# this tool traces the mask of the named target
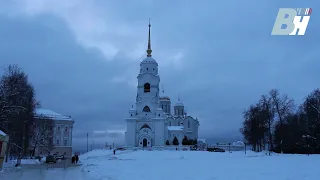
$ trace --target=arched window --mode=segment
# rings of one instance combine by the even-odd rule
[[[147,106],[146,105],[143,109],[143,112],[150,112],[150,108]]]
[[[149,83],[145,83],[144,86],[144,91],[145,93],[150,92],[150,84]]]

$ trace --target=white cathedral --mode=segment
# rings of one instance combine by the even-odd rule
[[[171,101],[169,97],[159,97],[159,89],[160,77],[158,73],[158,63],[152,57],[151,53],[150,28],[151,26],[149,22],[149,30],[148,43],[147,56],[140,64],[140,72],[137,78],[138,80],[137,93],[135,107],[133,105],[129,112],[129,116],[126,120],[127,124],[127,130],[125,134],[126,142],[126,146],[137,147],[144,147],[161,146],[166,145],[167,141],[172,146],[174,137],[177,137],[180,146],[185,135],[189,139],[196,140],[198,137],[199,120],[189,116],[188,117],[183,104],[178,97],[177,103],[173,106],[174,113],[171,113]]]

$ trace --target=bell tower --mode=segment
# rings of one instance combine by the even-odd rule
[[[160,78],[158,74],[158,64],[154,58],[152,58],[151,39],[151,27],[150,20],[149,18],[148,41],[147,56],[140,64],[140,72],[137,78],[138,80],[137,94],[136,101],[136,105],[137,115],[149,118],[152,118],[156,116],[156,110],[159,106],[159,88]]]

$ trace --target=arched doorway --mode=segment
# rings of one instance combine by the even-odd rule
[[[147,147],[148,141],[145,137],[143,140],[143,147]]]
[[[150,136],[146,135],[141,135],[138,142],[138,146],[141,147],[151,147],[152,145],[152,140]]]

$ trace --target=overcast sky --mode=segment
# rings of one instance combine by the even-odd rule
[[[281,92],[289,94],[299,104],[306,95],[319,86],[320,68],[319,42],[320,38],[320,18],[318,8],[320,3],[315,0],[305,2],[293,0],[266,0],[262,1],[252,0],[227,0],[223,1],[203,0],[198,1],[184,0],[34,0],[0,0],[0,70],[4,69],[9,64],[18,64],[28,75],[36,90],[37,99],[41,102],[42,107],[62,114],[71,115],[75,121],[73,136],[75,150],[86,150],[86,133],[89,133],[89,143],[95,142],[95,147],[106,142],[120,144],[124,142],[125,120],[128,114],[128,110],[135,101],[137,79],[139,64],[146,55],[148,26],[148,18],[151,18],[152,26],[151,35],[153,56],[159,64],[159,74],[166,93],[175,102],[179,94],[186,107],[188,114],[198,118],[200,122],[199,136],[203,138],[223,139],[221,138],[241,139],[239,129],[242,124],[242,113],[251,103],[255,103],[261,95],[273,88],[278,88]],[[305,36],[270,36],[278,10],[281,7],[313,7],[313,12]],[[92,132],[106,132],[98,134]]]

